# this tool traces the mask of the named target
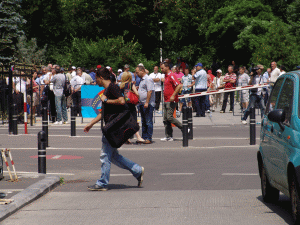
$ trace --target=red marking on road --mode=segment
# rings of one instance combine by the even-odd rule
[[[69,159],[80,159],[85,158],[81,156],[67,155],[62,155],[62,156],[58,158],[54,158],[53,160]],[[46,159],[51,159],[56,156],[58,155],[46,155]],[[38,158],[38,155],[34,155],[36,156],[30,156],[30,158]]]

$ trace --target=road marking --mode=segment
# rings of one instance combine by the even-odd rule
[[[51,158],[53,159],[58,159],[63,155],[57,155],[53,157]]]
[[[177,176],[184,175],[194,175],[194,173],[163,173],[160,175],[165,176],[170,176],[168,175],[172,176],[175,175],[175,176],[179,175]]]
[[[227,128],[231,126],[223,126],[219,125],[221,126],[212,126],[212,128]]]
[[[256,176],[260,174],[255,173],[224,173],[221,175],[228,176]]]
[[[123,176],[132,176],[132,174],[111,174],[110,176],[114,177]]]
[[[193,146],[185,147],[172,147],[164,148],[166,147],[150,148],[140,148],[137,144],[136,148],[128,147],[129,148],[122,147],[118,149],[121,150],[129,151],[142,150],[186,150],[198,150],[196,149],[203,150],[213,149],[232,148],[245,148],[250,149],[248,148],[253,148],[257,149],[259,146],[260,145],[255,145],[235,146],[224,146],[204,147],[197,147]],[[46,149],[53,150],[71,150],[80,151],[84,150],[95,151],[99,151],[103,148],[63,148],[49,147]],[[25,148],[19,147],[21,148],[10,148],[8,149],[15,150],[37,150],[37,148]]]
[[[1,192],[9,193],[22,191],[25,189],[0,189],[0,193]]]
[[[45,174],[51,175],[64,175],[73,176],[76,174],[70,173],[48,173],[48,172]],[[20,171],[16,171],[17,174],[38,174],[39,176],[39,173],[37,172],[30,172]],[[3,171],[4,173],[8,173],[8,171]],[[44,175],[44,174],[40,174],[43,175]]]

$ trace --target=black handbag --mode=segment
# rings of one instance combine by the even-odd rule
[[[104,113],[104,105],[106,104],[102,104],[102,114],[101,127],[103,134],[106,138],[111,146],[115,148],[119,148],[120,147],[138,131],[139,131],[139,126],[137,122],[132,115],[127,104],[125,102],[125,110],[122,112],[118,114],[113,115],[109,118],[107,123],[103,127]]]

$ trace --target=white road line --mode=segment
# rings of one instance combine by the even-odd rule
[[[110,176],[114,177],[123,176],[132,176],[132,174],[110,174]]]
[[[194,173],[163,173],[160,175],[165,176],[176,176],[179,175],[177,176],[184,175],[194,175]]]
[[[63,155],[57,155],[51,158],[52,159],[58,159]]]
[[[10,193],[15,192],[19,192],[25,190],[23,189],[0,189],[0,192]]]
[[[73,176],[76,174],[70,173],[48,173],[48,172],[45,174],[50,175],[64,175]],[[40,173],[34,172],[30,172],[20,171],[16,171],[17,174],[33,174],[35,175]],[[3,171],[4,173],[8,173],[8,171]],[[41,175],[43,175],[42,173]]]
[[[258,145],[247,145],[243,146],[224,146],[204,147],[197,147],[193,146],[185,147],[171,147],[165,148],[166,147],[149,148],[141,148],[138,146],[136,146],[136,148],[126,148],[122,147],[118,149],[120,150],[130,151],[143,150],[198,150],[196,149],[203,150],[213,149],[232,148],[245,148],[249,149],[250,148],[254,148],[256,149],[260,146]],[[64,148],[64,147],[59,148],[53,147],[48,147],[47,150],[72,150],[79,151],[84,150],[95,151],[99,151],[102,149],[100,148],[72,148],[68,147]],[[25,148],[19,147],[21,148],[10,148],[8,149],[15,150],[37,150],[37,148]]]
[[[256,176],[260,174],[255,173],[224,173],[221,175],[228,176]]]

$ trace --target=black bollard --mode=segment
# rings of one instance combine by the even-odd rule
[[[41,173],[46,174],[46,147],[47,137],[45,132],[44,131],[40,131],[38,134],[38,173]]]
[[[256,108],[252,107],[250,109],[250,145],[255,145],[256,143],[256,129],[255,114],[255,109]]]
[[[48,121],[47,108],[45,107],[43,107],[42,112],[42,129],[45,133],[46,137],[46,147],[49,147],[48,136]]]
[[[76,123],[75,108],[73,104],[71,107],[71,136],[76,136]]]
[[[17,105],[15,104],[13,104],[13,111],[12,109],[13,113],[12,117],[13,123],[13,133],[14,135],[18,135],[18,128],[17,121],[18,117],[17,112]]]
[[[193,140],[193,122],[192,111],[193,111],[192,107],[188,107],[188,128],[189,130],[188,135],[188,139]]]
[[[188,110],[186,106],[183,106],[182,108],[183,118],[182,116],[182,121],[183,129],[182,127],[183,135],[183,147],[188,147]]]

